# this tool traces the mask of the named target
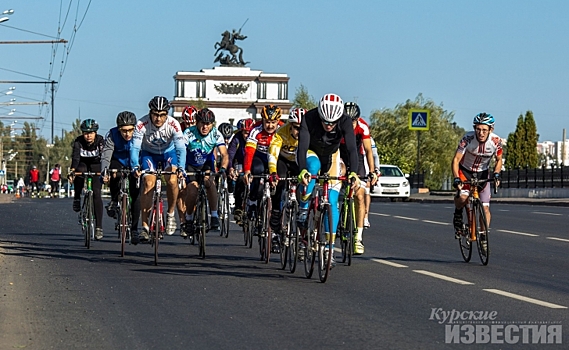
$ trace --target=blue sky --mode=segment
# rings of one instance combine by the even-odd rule
[[[565,100],[569,95],[569,2],[561,0],[423,1],[411,0],[371,1],[268,1],[94,0],[34,0],[28,1],[0,0],[0,11],[14,9],[10,20],[0,25],[0,40],[52,40],[26,31],[57,37],[58,27],[62,27],[61,38],[71,40],[74,26],[86,15],[71,45],[57,47],[51,78],[60,82],[55,101],[55,134],[60,135],[78,116],[98,119],[104,132],[112,127],[117,113],[123,110],[131,110],[141,117],[147,112],[147,102],[154,95],[174,96],[174,74],[178,71],[197,71],[215,66],[213,46],[224,30],[237,29],[249,18],[241,33],[249,37],[240,43],[249,67],[267,72],[286,73],[290,76],[289,99],[293,98],[295,89],[302,83],[316,99],[328,92],[338,93],[345,101],[357,100],[365,116],[375,109],[391,108],[421,94],[455,113],[455,122],[468,130],[475,114],[482,111],[492,113],[496,119],[496,133],[503,137],[514,131],[518,115],[533,110],[541,140],[561,140],[563,127],[569,129]],[[36,80],[48,78],[54,48],[51,44],[0,45],[0,80]],[[14,116],[42,115],[47,119],[39,123],[41,134],[49,138],[51,131],[50,107],[18,106]],[[18,102],[49,99],[42,85],[19,84],[14,92]],[[0,84],[0,103],[10,101],[3,91],[16,84]],[[63,19],[71,2],[68,18],[63,27]],[[63,59],[66,67],[60,78]],[[10,110],[0,109],[1,116]]]

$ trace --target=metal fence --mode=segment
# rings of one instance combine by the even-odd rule
[[[569,167],[565,166],[559,166],[561,167],[547,168],[546,167],[531,169],[527,168],[509,169],[501,172],[501,188],[569,188]]]
[[[413,173],[409,175],[408,179],[411,188],[424,188],[424,182],[425,174],[424,172],[422,173]]]

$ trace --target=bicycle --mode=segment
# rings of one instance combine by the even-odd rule
[[[132,232],[131,231],[132,221],[131,210],[132,200],[130,194],[129,187],[131,170],[127,167],[122,169],[110,169],[109,172],[117,174],[120,176],[119,185],[119,199],[117,203],[117,207],[115,229],[118,233],[118,237],[121,243],[121,257],[124,257],[125,251],[125,246],[127,241],[130,241]]]
[[[206,171],[187,172],[186,176],[196,176],[196,180],[198,183],[198,195],[193,217],[193,223],[192,221],[193,231],[189,238],[192,245],[197,241],[199,248],[198,255],[201,259],[205,258],[206,244],[206,234],[209,230],[208,217],[207,213],[208,209],[207,193],[204,182],[204,176],[211,176],[215,175],[208,170]]]
[[[281,215],[279,241],[280,247],[280,251],[281,269],[285,269],[288,261],[289,272],[295,273],[298,256],[300,236],[297,226],[298,203],[296,190],[298,182],[298,177],[292,177],[290,178],[280,178],[279,181],[286,181],[285,187],[282,193],[281,204]]]
[[[243,230],[244,238],[244,245],[249,248],[252,248],[252,243],[253,231],[254,223],[253,225],[254,220],[251,219],[249,215],[249,208],[247,203],[247,199],[249,195],[250,190],[249,185],[245,186],[245,191],[243,195],[243,203],[242,208],[244,208],[241,219],[241,225]],[[237,180],[240,181],[241,179]]]
[[[258,201],[257,199],[258,205],[252,219],[250,218],[248,223],[250,232],[249,235],[251,235],[254,228],[257,232],[259,246],[260,260],[268,263],[270,259],[270,255],[272,246],[272,231],[269,223],[271,212],[271,192],[272,190],[269,181],[269,174],[264,175],[251,175],[252,178],[260,178],[259,186],[263,186],[262,196]]]
[[[337,231],[341,246],[342,256],[342,264],[347,261],[347,265],[351,266],[354,244],[355,243],[354,238],[357,231],[356,222],[356,216],[354,200],[354,194],[355,192],[353,187],[355,179],[350,180],[352,181],[346,183],[345,192],[340,209],[340,216]]]
[[[162,170],[162,164],[159,162],[156,170],[145,170],[140,173],[144,174],[156,176],[156,182],[153,193],[152,205],[148,225],[150,237],[150,243],[154,250],[154,263],[156,267],[158,264],[158,253],[159,241],[162,239],[165,232],[165,222],[163,206],[163,199],[161,194],[162,190],[162,175],[173,175],[177,172],[167,171]],[[140,182],[142,175],[138,178]]]
[[[83,198],[83,203],[80,211],[78,215],[78,221],[84,235],[85,243],[85,247],[90,250],[91,242],[94,238],[96,221],[94,207],[94,203],[92,186],[93,176],[100,176],[100,173],[94,172],[73,172],[72,176],[86,176],[86,183],[85,192]]]
[[[463,215],[463,224],[462,229],[456,231],[462,256],[465,262],[469,262],[472,254],[472,242],[476,241],[479,256],[483,265],[488,265],[490,252],[488,238],[488,224],[482,203],[479,197],[479,188],[483,188],[486,183],[492,179],[479,179],[475,172],[469,181],[462,182],[470,186],[470,191],[465,209],[467,209],[462,211]],[[497,187],[494,185],[494,193],[497,193]],[[457,190],[457,196],[461,193]]]
[[[325,283],[329,275],[333,253],[333,235],[329,231],[327,235],[325,224],[328,223],[328,231],[332,230],[332,210],[331,205],[328,200],[329,180],[338,180],[343,181],[349,179],[345,176],[330,176],[328,173],[323,175],[313,175],[309,178],[318,180],[313,190],[308,209],[308,213],[306,221],[306,228],[303,232],[302,241],[304,245],[304,266],[306,278],[311,278],[314,270],[314,265],[316,258],[316,254],[318,254],[318,268],[319,278],[322,283]],[[320,179],[323,183],[319,184]]]
[[[220,236],[227,238],[229,233],[229,216],[230,212],[229,207],[229,195],[228,188],[227,179],[225,175],[218,175],[217,182],[218,204],[217,209],[220,222]]]

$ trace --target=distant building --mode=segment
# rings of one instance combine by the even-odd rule
[[[198,72],[178,71],[174,77],[176,90],[172,105],[174,109],[174,117],[179,118],[184,107],[188,105],[193,101],[201,100],[210,109],[215,113],[217,123],[228,122],[235,124],[239,120],[245,118],[259,118],[263,106],[270,104],[278,105],[283,110],[283,116],[287,116],[292,105],[288,98],[288,85],[289,77],[282,73],[268,73],[258,70],[253,70],[248,67],[215,67],[211,69],[203,69]]]
[[[565,142],[561,141],[551,142],[553,141],[547,141],[541,142],[537,144],[537,148],[538,154],[546,156],[547,161],[547,165],[549,168],[551,164],[560,164],[569,165],[569,139],[566,139]],[[565,147],[562,145],[565,144]]]

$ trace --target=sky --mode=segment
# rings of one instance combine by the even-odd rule
[[[470,129],[473,117],[484,110],[496,118],[495,133],[505,138],[515,129],[518,116],[529,110],[533,111],[541,141],[562,140],[562,128],[569,129],[565,102],[569,96],[569,1],[559,0],[451,0],[285,1],[103,0],[0,0],[0,11],[14,9],[7,22],[0,23],[0,41],[69,40],[69,44],[0,44],[0,80],[58,81],[54,105],[55,135],[69,129],[75,119],[95,118],[100,124],[102,134],[114,126],[116,114],[127,109],[141,117],[148,112],[147,103],[154,95],[175,96],[174,74],[179,71],[197,71],[214,68],[214,46],[223,31],[241,28],[247,39],[238,43],[250,68],[270,73],[286,73],[289,77],[289,100],[302,83],[317,101],[324,93],[335,92],[346,101],[357,101],[366,117],[374,110],[392,108],[421,94],[455,115],[454,119],[461,128]],[[50,95],[43,84],[0,84],[0,105],[16,97],[16,103],[50,101]],[[51,105],[0,106],[0,121],[9,124],[14,121],[6,118],[13,107],[17,109],[9,118],[41,116],[38,133],[51,140]],[[4,95],[12,85],[16,87],[12,95]],[[14,128],[26,120],[20,119]]]

